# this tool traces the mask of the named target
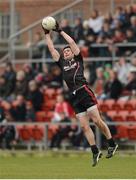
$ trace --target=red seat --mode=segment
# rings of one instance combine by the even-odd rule
[[[136,140],[136,126],[129,126],[128,129],[128,135],[130,140]]]
[[[32,138],[36,141],[41,141],[43,139],[44,135],[44,128],[40,126],[35,125],[35,126],[32,127]]]
[[[117,135],[115,137],[119,139],[128,139],[128,130],[127,126],[126,126],[121,125],[117,126]]]
[[[131,122],[136,121],[136,112],[134,111],[133,110],[130,114],[129,111],[127,117],[126,116],[127,121],[133,121]]]
[[[115,104],[115,100],[111,99],[108,99],[104,101],[104,104],[107,105],[108,109],[110,110],[114,110],[113,107]]]
[[[46,117],[46,112],[44,111],[40,111],[36,112],[36,121],[43,122],[45,121]]]
[[[104,102],[106,101],[100,101],[99,99],[98,104],[98,108],[99,106],[100,111],[105,112],[109,111],[110,109],[109,110],[109,105]]]
[[[31,139],[32,131],[31,130],[31,126],[28,126],[24,125],[20,127],[17,127],[19,133],[19,137],[24,141],[30,141]]]
[[[120,112],[114,111],[109,111],[107,114],[113,119],[111,120],[118,121],[126,121],[126,117],[128,114],[128,112],[126,111],[118,111]]]
[[[129,100],[129,102],[128,100],[124,106],[124,110],[126,110],[130,112],[134,110],[136,110],[136,100]]]
[[[118,100],[117,99],[116,104],[114,109],[118,111],[119,110],[120,111],[121,110],[125,110],[125,108],[124,107],[127,101],[123,100]]]

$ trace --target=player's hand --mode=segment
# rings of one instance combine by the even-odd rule
[[[52,30],[55,31],[59,33],[62,31],[62,30],[57,21],[56,20],[56,24],[55,29]]]
[[[42,28],[45,34],[49,34],[49,30],[45,29],[42,25]]]

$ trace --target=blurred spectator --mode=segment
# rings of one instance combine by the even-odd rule
[[[113,42],[116,43],[123,42],[125,40],[125,36],[122,32],[122,31],[118,29],[114,31],[116,32],[115,33],[113,38]]]
[[[114,18],[118,19],[120,21],[123,23],[125,22],[125,14],[124,10],[122,6],[118,6],[115,10]]]
[[[68,35],[72,36],[72,32],[71,28],[67,19],[63,19],[60,23],[60,26],[64,32],[65,31]],[[58,34],[58,39],[57,37],[56,43],[61,44],[66,44],[67,43],[63,37],[59,35]]]
[[[93,85],[94,91],[98,97],[103,94],[104,87],[105,81],[103,71],[103,69],[99,67],[99,68],[96,69],[96,78],[94,86]]]
[[[134,56],[131,60],[131,66],[132,68],[136,68],[136,56]]]
[[[38,87],[41,91],[42,91],[44,83],[44,78],[43,73],[39,73],[39,75],[38,73],[36,77],[35,75],[35,79],[33,80],[35,80]]]
[[[26,118],[25,118],[27,122],[34,122],[36,118],[36,116],[33,105],[31,101],[26,101]]]
[[[0,124],[2,122],[5,117],[4,110],[2,106],[1,105],[1,99],[0,101]]]
[[[112,71],[112,67],[111,64],[105,64],[104,70],[104,74],[103,74],[106,81],[108,81],[110,78],[110,71]]]
[[[64,96],[61,94],[57,96],[57,102],[55,106],[54,115],[53,119],[51,120],[54,121],[61,121],[61,118],[60,113],[64,113],[66,117],[70,118],[71,117],[73,116],[74,112],[72,108],[69,103],[64,100]]]
[[[15,102],[14,100],[13,103],[14,109],[13,110],[14,114],[13,112],[14,118],[15,120],[19,122],[23,122],[26,121],[26,108],[24,96],[20,95],[17,95]]]
[[[2,99],[6,99],[6,98],[9,94],[9,88],[8,90],[7,85],[5,77],[2,75],[0,77],[0,96]]]
[[[26,64],[25,65],[24,63],[23,70],[25,73],[25,78],[27,81],[27,82],[33,79],[34,79],[35,75],[36,75],[33,70],[31,66],[32,65]]]
[[[37,85],[35,80],[31,80],[29,83],[28,91],[27,96],[27,100],[31,101],[34,107],[34,110],[37,111],[41,110],[41,106],[43,102],[43,95],[40,91]]]
[[[89,20],[89,26],[93,31],[96,35],[97,34],[101,31],[103,23],[103,17],[101,16],[99,16],[99,14],[97,10],[93,10],[92,13],[92,14]]]
[[[113,19],[111,12],[110,12],[104,15],[104,21],[110,24],[112,23]]]
[[[94,35],[94,33],[92,29],[90,29],[88,20],[86,20],[83,22],[84,36],[86,40],[86,36],[90,35]]]
[[[110,24],[108,22],[104,22],[101,30],[99,34],[100,35],[103,37],[111,37],[112,35],[112,30],[110,28]]]
[[[136,38],[132,29],[127,29],[126,32],[126,37],[125,42],[136,42]]]
[[[63,85],[62,73],[59,67],[55,65],[55,67],[54,65],[51,69],[52,79],[50,84],[57,87],[62,87]]]
[[[75,41],[78,43],[80,43],[82,39],[83,42],[84,36],[84,31],[81,18],[76,18],[75,21],[75,26],[73,32]]]
[[[14,126],[12,125],[8,125],[8,121],[10,123],[14,121],[13,114],[12,110],[8,111],[5,113],[5,119],[3,121],[3,125],[0,126],[0,148],[5,149],[11,149],[13,142],[15,139],[16,135],[16,131]]]
[[[27,93],[27,82],[25,74],[25,72],[21,70],[17,72],[16,81],[14,92],[15,95],[21,94],[24,95]]]
[[[41,42],[42,40],[42,36],[41,32],[38,32],[34,34],[34,38],[33,43],[28,42],[27,46],[30,48],[32,48],[32,59],[41,59],[43,54],[43,50],[45,47],[45,45]],[[41,62],[37,63],[38,62],[33,62],[32,65],[33,70],[37,72],[42,71],[42,64]]]
[[[121,82],[119,81],[117,77],[117,73],[113,71],[110,72],[110,77],[109,81],[106,82],[104,89],[105,93],[107,98],[118,99],[120,96],[122,92],[123,87],[122,86]]]
[[[113,32],[116,30],[122,30],[122,25],[121,21],[116,18],[113,18],[112,25],[111,23],[111,28]]]
[[[45,86],[49,85],[50,81],[51,83],[52,75],[49,71],[50,67],[46,64],[44,64],[43,67],[43,73],[44,81],[44,85],[47,85]]]
[[[130,21],[131,17],[135,15],[135,13],[133,11],[133,7],[130,5],[129,5],[125,7],[125,23],[126,29],[129,25],[130,27]]]
[[[68,138],[69,133],[71,130],[71,129],[70,125],[61,125],[58,129],[57,131],[53,136],[51,140],[51,142],[50,147],[52,148],[56,147],[59,148],[61,147],[61,143],[63,139]],[[61,119],[59,120],[63,123],[71,122],[69,118],[65,116],[65,113],[61,112],[59,115]]]
[[[128,76],[128,82],[125,88],[127,90],[132,92],[134,89],[136,92],[136,68],[132,68],[131,67],[130,72]]]
[[[130,26],[134,33],[134,36],[136,36],[136,15],[134,16],[132,16],[130,20],[130,24],[131,22]]]
[[[16,73],[11,62],[7,62],[6,65],[5,70],[3,74],[4,78],[5,76],[7,91],[8,91],[7,96],[8,96],[13,92],[15,84],[16,78]]]
[[[116,63],[113,68],[115,69],[113,70],[116,70],[118,78],[121,83],[125,85],[127,84],[127,79],[130,67],[130,64],[126,62],[125,58],[123,57],[122,57],[118,60],[120,61]]]

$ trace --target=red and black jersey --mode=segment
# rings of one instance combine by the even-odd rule
[[[62,70],[63,78],[65,81],[70,91],[73,91],[77,89],[86,84],[87,84],[86,80],[84,76],[84,72],[83,59],[81,53],[78,54],[80,55],[76,55],[70,60],[66,60],[62,57],[60,57],[59,61],[57,63],[61,69]]]

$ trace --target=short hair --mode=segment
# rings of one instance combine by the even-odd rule
[[[68,44],[67,46],[66,46],[61,50],[63,51],[68,48],[72,49],[71,48]]]

